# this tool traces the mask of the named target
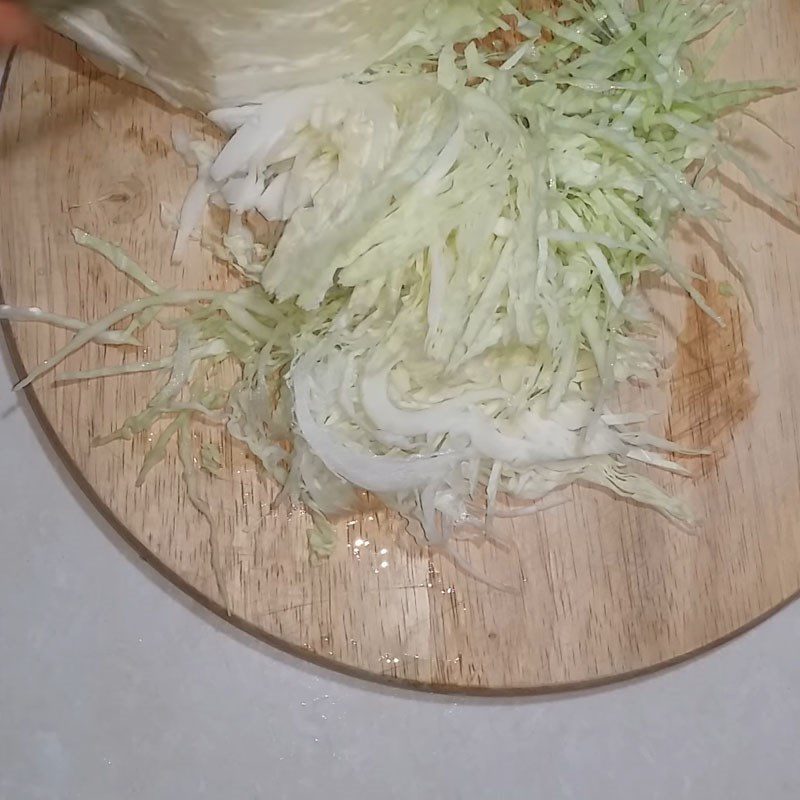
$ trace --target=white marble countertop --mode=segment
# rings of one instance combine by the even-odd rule
[[[680,800],[796,800],[800,795],[800,604],[795,604],[744,637],[693,662],[661,674],[608,689],[559,697],[505,701],[444,698],[379,687],[348,679],[281,654],[239,632],[191,602],[139,560],[100,519],[64,473],[21,401],[11,394],[7,358],[0,371],[0,799],[9,800],[302,800],[306,798],[473,800]]]

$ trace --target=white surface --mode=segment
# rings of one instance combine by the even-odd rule
[[[11,393],[6,359],[0,373],[0,794],[2,800],[263,800],[423,798],[427,800],[680,800],[797,800],[800,790],[800,603],[730,645],[667,673],[605,690],[558,698],[512,701],[454,700],[380,688],[344,678],[278,653],[242,634],[189,601],[135,557],[73,488],[23,407]]]

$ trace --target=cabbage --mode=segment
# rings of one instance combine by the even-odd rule
[[[420,10],[421,0],[301,0],[234,0],[224,5],[215,0],[104,0],[99,4],[59,3],[65,8],[54,22],[56,28],[78,42],[100,66],[126,76],[156,91],[169,101],[206,111],[221,105],[248,101],[267,91],[313,82],[361,69],[383,55],[409,31]]]
[[[487,0],[434,3],[389,56],[356,75],[270,94],[251,104],[218,109],[209,116],[231,135],[218,155],[177,142],[199,171],[178,221],[176,259],[200,228],[206,199],[231,209],[231,228],[215,249],[243,274],[244,287],[228,294],[164,291],[113,249],[82,238],[151,293],[78,333],[70,344],[27,378],[23,386],[117,322],[133,316],[132,332],[165,305],[192,304],[177,326],[175,352],[163,360],[126,369],[163,369],[167,382],[145,410],[110,437],[133,436],[162,417],[177,415],[148,458],[149,469],[175,434],[197,507],[205,509],[189,467],[187,425],[195,413],[220,421],[223,408],[229,433],[247,444],[290,501],[306,503],[315,524],[308,541],[323,556],[333,546],[328,518],[358,506],[360,490],[370,491],[412,521],[421,543],[448,549],[454,535],[490,535],[494,518],[537,513],[551,491],[581,481],[652,506],[679,523],[692,522],[691,510],[636,470],[639,463],[687,475],[668,455],[678,447],[643,430],[647,414],[608,408],[616,386],[632,378],[649,379],[658,363],[651,341],[652,321],[637,288],[646,272],[666,273],[712,317],[689,269],[672,259],[667,240],[678,215],[688,216],[720,235],[723,210],[708,181],[714,167],[729,160],[778,204],[787,202],[768,188],[727,139],[719,119],[786,88],[780,83],[729,83],[709,78],[714,52],[701,59],[688,46],[722,23],[738,21],[747,3],[706,0],[565,3],[555,18]],[[227,358],[240,363],[241,380],[212,390],[196,377],[201,364]],[[259,242],[243,222],[249,212],[286,225],[275,248]],[[516,43],[511,51],[492,47],[496,29]],[[515,509],[500,505],[504,496],[523,503]]]

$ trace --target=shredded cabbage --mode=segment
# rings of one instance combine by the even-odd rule
[[[616,385],[632,378],[649,379],[658,362],[648,337],[653,325],[638,289],[643,274],[654,270],[670,275],[709,315],[716,316],[693,285],[694,275],[670,256],[667,239],[679,214],[709,225],[718,236],[723,209],[708,180],[715,166],[730,161],[775,202],[787,206],[728,142],[720,119],[788,87],[780,83],[732,83],[709,78],[715,48],[700,58],[688,46],[723,23],[741,23],[747,0],[597,0],[564,3],[555,17],[491,0],[445,0],[430,5],[424,17],[387,59],[350,78],[271,94],[247,106],[217,110],[209,116],[232,136],[217,155],[181,144],[200,172],[179,217],[175,256],[198,233],[206,200],[231,209],[231,229],[214,249],[242,273],[246,285],[232,293],[164,291],[117,250],[81,233],[75,239],[102,253],[151,294],[79,331],[70,344],[22,382],[25,386],[90,339],[120,336],[108,329],[127,318],[145,327],[162,306],[188,305],[187,316],[176,324],[176,351],[157,361],[71,377],[97,377],[122,371],[163,370],[168,380],[146,409],[110,438],[135,435],[166,415],[177,415],[155,444],[141,477],[156,464],[175,435],[194,502],[207,513],[191,469],[189,421],[197,412],[226,423],[231,435],[247,444],[290,501],[306,504],[315,523],[308,539],[316,553],[329,554],[334,540],[328,518],[359,505],[359,490],[367,490],[417,524],[420,542],[448,550],[453,535],[490,535],[494,518],[535,513],[548,493],[581,480],[652,506],[678,522],[691,522],[691,510],[636,470],[637,462],[687,474],[666,455],[679,448],[640,429],[648,415],[607,407]],[[237,360],[242,374],[237,384],[209,389],[195,375],[201,362]],[[258,241],[242,220],[248,212],[287,223],[277,246]],[[499,506],[501,495],[524,501],[516,510]],[[219,463],[204,450],[203,464],[214,471]],[[514,44],[495,48],[497,30]]]

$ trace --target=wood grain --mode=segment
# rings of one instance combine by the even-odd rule
[[[650,295],[664,314],[664,346],[673,365],[652,390],[630,387],[628,401],[663,412],[654,426],[690,445],[713,446],[714,456],[686,462],[697,475],[694,480],[656,476],[662,484],[687,497],[704,520],[691,534],[673,527],[652,511],[582,488],[565,493],[566,504],[501,531],[506,546],[462,547],[476,571],[514,588],[502,593],[418,549],[394,516],[374,510],[340,523],[338,547],[330,561],[309,561],[303,511],[269,510],[275,487],[263,484],[252,458],[209,427],[196,443],[219,440],[225,456],[226,477],[202,484],[218,522],[215,535],[187,501],[173,451],[140,490],[133,487],[145,444],[141,439],[92,450],[89,440],[116,427],[151,395],[155,383],[147,375],[71,386],[45,378],[30,394],[31,402],[86,490],[138,550],[195,597],[220,612],[228,604],[231,621],[280,646],[364,676],[450,691],[536,692],[601,682],[653,669],[730,637],[776,609],[800,590],[800,370],[791,364],[800,352],[800,282],[795,257],[800,239],[776,214],[754,207],[734,174],[723,190],[734,220],[728,229],[753,280],[762,329],[755,328],[746,301],[718,289],[729,277],[707,244],[675,244],[707,274],[711,301],[725,319],[725,329],[715,328],[675,291],[657,284]],[[170,235],[159,225],[159,201],[178,205],[191,177],[169,144],[173,125],[211,137],[200,120],[169,110],[148,94],[99,74],[77,57],[71,44],[49,35],[12,65],[0,120],[0,273],[5,303],[41,306],[77,317],[94,319],[134,294],[132,287],[98,258],[74,246],[68,232],[76,224],[120,243],[165,285],[228,286],[234,279],[197,247],[181,270],[169,265]],[[723,68],[729,76],[800,76],[800,8],[795,0],[774,0],[735,43]],[[800,175],[796,156],[762,128],[748,121],[742,134],[756,150],[760,170],[780,188],[798,194]],[[6,333],[19,370],[29,369],[67,341],[66,333],[45,327],[15,326]],[[800,103],[795,95],[766,102],[760,110],[794,145],[800,145]],[[67,370],[142,357],[90,347],[68,360]],[[145,345],[154,354],[164,343],[152,332]]]

